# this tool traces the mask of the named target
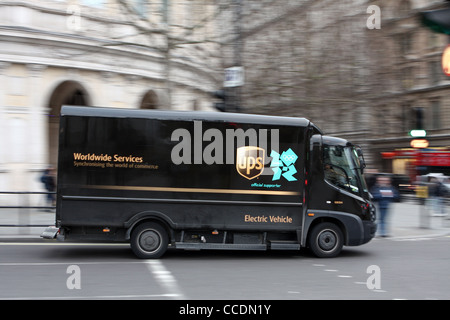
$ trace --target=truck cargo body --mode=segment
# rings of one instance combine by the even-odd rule
[[[358,245],[369,241],[375,232],[374,211],[359,168],[355,168],[358,157],[355,148],[345,140],[323,136],[320,130],[306,119],[238,114],[74,107],[63,107],[61,112],[58,169],[56,224],[59,238],[69,241],[129,241],[134,252],[140,258],[158,258],[170,247],[185,249],[243,249],[260,250],[273,249],[298,250],[304,246],[320,247],[315,253],[320,256],[335,256],[344,245]],[[326,175],[330,166],[339,177],[345,180],[341,185]],[[331,161],[343,161],[339,157],[356,163],[327,163]],[[324,152],[335,154],[334,159],[324,156]]]

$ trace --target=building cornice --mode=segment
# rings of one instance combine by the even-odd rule
[[[138,76],[144,78],[161,81],[165,81],[167,57],[156,50],[142,46],[131,44],[121,44],[101,39],[55,32],[44,32],[40,30],[20,27],[0,26],[0,41],[5,44],[9,43],[21,46],[26,45],[33,49],[29,51],[19,52],[13,49],[4,49],[0,50],[0,61],[7,63],[34,64],[66,68],[72,68],[102,72],[109,72],[131,76]],[[212,91],[211,82],[219,85],[220,81],[214,71],[203,66],[199,66],[176,59],[170,61],[171,67],[171,74],[175,75],[184,72],[194,74],[197,81],[186,83],[180,77],[172,76],[170,80],[173,84],[195,88],[202,91]],[[197,80],[205,78],[205,83]],[[52,51],[50,55],[46,53]]]

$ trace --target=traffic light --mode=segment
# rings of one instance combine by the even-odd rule
[[[450,35],[450,8],[441,9],[421,12],[422,23],[431,29],[435,32],[442,33]]]
[[[426,11],[420,13],[421,17],[422,24],[426,26],[435,32],[450,35],[450,7],[446,7],[448,8]],[[442,69],[444,73],[448,76],[450,76],[450,45],[448,45],[443,54],[441,60]],[[450,42],[450,36],[449,38],[449,44]],[[445,1],[450,2],[450,0]]]

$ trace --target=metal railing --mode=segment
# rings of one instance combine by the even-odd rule
[[[0,224],[0,227],[47,227],[49,224],[31,224],[29,223],[31,215],[30,211],[31,209],[48,210],[54,210],[56,207],[52,205],[30,205],[30,196],[35,195],[43,195],[43,199],[50,195],[56,195],[56,192],[40,192],[18,191],[0,191],[0,196],[5,195],[17,195],[17,205],[0,205],[0,209],[4,210],[5,209],[15,209],[19,211],[17,211],[18,219],[17,223]],[[1,211],[0,216],[1,218]]]

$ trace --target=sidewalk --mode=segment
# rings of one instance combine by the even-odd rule
[[[39,209],[0,209],[0,241],[7,239],[37,239],[35,240],[41,239],[40,235],[47,226],[55,225],[55,210]]]
[[[387,225],[388,233],[392,238],[432,237],[441,236],[450,234],[450,207],[447,207],[448,216],[444,217],[439,217],[431,216],[431,210],[427,206],[418,204],[415,200],[409,200],[398,203],[393,203],[388,216]]]
[[[388,217],[387,226],[388,232],[391,237],[396,239],[409,238],[434,237],[450,234],[450,207],[446,208],[449,214],[447,217],[433,217],[426,211],[426,207],[418,204],[412,200],[408,200],[400,203],[393,203]],[[5,240],[39,240],[41,234],[46,226],[55,225],[55,210],[20,209],[0,209],[0,241]],[[22,225],[19,227],[7,227],[3,225]],[[429,218],[423,221],[423,217]]]

